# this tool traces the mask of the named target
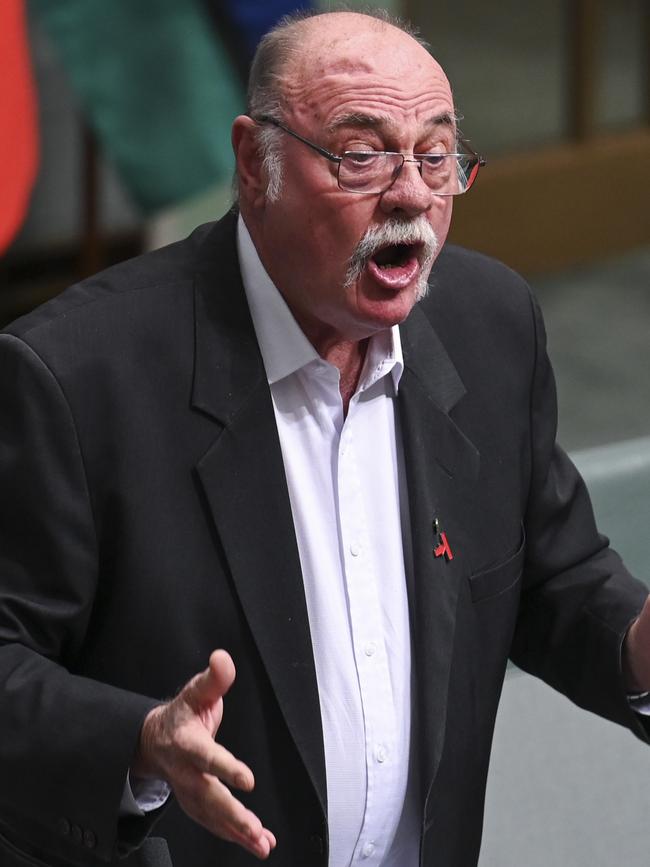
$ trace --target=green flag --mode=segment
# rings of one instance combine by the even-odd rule
[[[233,117],[244,108],[244,91],[198,0],[32,0],[31,4],[54,43],[83,108],[105,151],[117,168],[135,203],[148,213],[192,196],[229,176],[233,167],[229,130]]]

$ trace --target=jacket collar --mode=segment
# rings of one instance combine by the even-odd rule
[[[195,361],[192,407],[217,421],[213,444],[195,467],[224,552],[245,617],[284,718],[326,815],[326,783],[319,700],[303,583],[279,441],[268,384],[242,286],[235,248],[236,215],[230,214],[211,229],[201,248],[195,282]]]

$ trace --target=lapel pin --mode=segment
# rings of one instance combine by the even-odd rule
[[[445,532],[441,531],[439,521],[436,517],[433,521],[433,529],[436,539],[437,545],[433,548],[433,553],[436,558],[444,556],[449,563],[454,557]]]

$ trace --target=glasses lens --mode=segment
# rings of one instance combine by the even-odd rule
[[[458,195],[467,191],[475,179],[478,168],[478,160],[475,156],[467,154],[445,155],[434,155],[418,156],[422,161],[422,176],[426,183],[438,195]]]
[[[348,191],[369,193],[382,192],[390,186],[403,162],[402,156],[398,154],[367,152],[346,152],[342,157],[339,167],[338,181],[341,188]]]
[[[423,179],[432,190],[439,194],[454,194],[459,191],[460,178],[455,176],[461,172],[454,172],[456,157],[438,154],[417,156],[421,161]]]
[[[478,172],[479,164],[478,158],[472,155],[461,155],[457,157],[457,171],[458,193],[466,192],[470,187],[474,181]]]

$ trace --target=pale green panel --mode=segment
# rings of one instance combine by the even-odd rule
[[[611,0],[602,7],[603,26],[601,30],[600,69],[598,74],[596,111],[598,125],[607,128],[643,122],[648,95],[644,81],[647,76],[647,28],[644,29],[644,18],[648,13],[646,6],[647,0]]]
[[[486,4],[480,0],[436,0],[435,3],[411,2],[412,18],[430,44],[433,55],[443,66],[451,82],[457,109],[465,117],[460,126],[462,134],[470,139],[474,148],[488,156],[557,141],[563,137],[566,111],[566,36],[565,32],[566,0],[547,0],[543,3],[523,3],[519,0],[502,0],[497,4]]]

